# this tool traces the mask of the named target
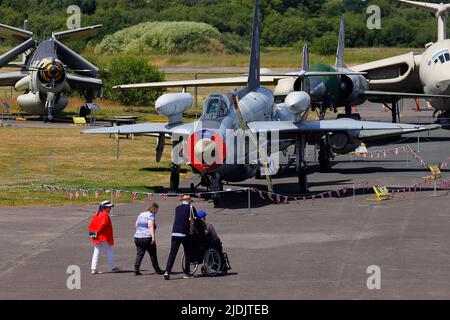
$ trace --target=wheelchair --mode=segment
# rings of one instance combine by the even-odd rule
[[[210,247],[210,248],[201,246],[194,255],[190,264],[190,275],[195,275],[198,269],[201,264],[201,272],[204,276],[213,277],[221,275],[226,275],[231,268],[228,256],[224,251],[221,256],[219,251],[214,248]],[[185,255],[183,254],[182,262],[182,266],[183,272],[187,273],[184,267]]]

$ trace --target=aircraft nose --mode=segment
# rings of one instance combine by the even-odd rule
[[[223,138],[220,133],[208,130],[202,130],[191,135],[188,141],[187,150],[187,159],[192,166],[201,172],[208,172],[219,168],[224,162],[226,155],[226,146]]]

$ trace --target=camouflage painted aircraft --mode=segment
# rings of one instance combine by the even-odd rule
[[[450,4],[442,4],[413,1],[400,0],[400,2],[421,8],[429,10],[435,13],[438,20],[438,42],[426,44],[426,50],[422,53],[411,52],[406,54],[368,63],[353,67],[353,70],[366,73],[366,77],[369,81],[369,86],[371,90],[393,90],[403,92],[408,92],[435,95],[450,95],[450,41],[447,37],[447,26],[448,12],[450,9]],[[435,115],[439,113],[438,118],[439,122],[443,124],[450,124],[450,100],[447,98],[433,97],[425,98],[435,110]],[[397,105],[398,97],[394,97],[392,103],[394,107]],[[378,102],[376,98],[373,102]]]
[[[200,184],[212,191],[223,191],[223,182],[241,182],[256,176],[258,172],[266,176],[269,190],[273,190],[269,167],[274,149],[259,145],[257,162],[239,163],[236,158],[244,140],[244,158],[249,159],[249,146],[252,141],[261,142],[261,135],[265,135],[269,140],[278,137],[276,143],[281,153],[291,146],[295,146],[295,164],[298,177],[299,192],[303,194],[308,192],[305,153],[307,144],[316,144],[325,139],[340,153],[344,154],[354,150],[360,146],[362,140],[436,129],[440,126],[428,126],[356,121],[352,119],[307,121],[312,99],[307,91],[296,91],[288,94],[284,103],[276,105],[272,91],[260,85],[265,81],[271,82],[260,75],[260,21],[259,0],[255,0],[255,5],[249,74],[244,80],[239,78],[191,80],[170,82],[123,85],[118,87],[122,90],[138,88],[195,87],[200,85],[215,86],[232,83],[239,84],[243,83],[245,87],[223,94],[213,94],[206,98],[203,109],[203,114],[199,120],[192,123],[183,123],[183,112],[192,106],[193,96],[187,92],[163,94],[156,102],[156,111],[168,118],[168,123],[144,123],[136,125],[85,130],[83,134],[159,134],[156,161],[160,161],[164,148],[166,135],[172,136],[173,154],[186,150],[188,163],[194,173],[200,175],[201,181],[198,186],[191,185],[192,193]],[[173,164],[170,187],[173,191],[179,188],[179,164]],[[307,54],[305,54],[301,74],[306,75],[318,75],[307,71]],[[247,134],[240,140],[235,138],[235,133],[240,130]],[[217,160],[211,164],[210,158]],[[217,205],[218,196],[214,198]],[[336,73],[343,76],[347,73]],[[230,154],[235,155],[229,159]]]
[[[0,73],[0,86],[13,86],[16,90],[26,92],[17,98],[17,102],[22,109],[30,114],[42,116],[45,121],[50,120],[67,106],[68,102],[67,95],[73,90],[79,91],[88,103],[92,102],[97,93],[101,91],[102,81],[97,78],[99,69],[91,63],[67,47],[65,43],[93,36],[97,33],[102,26],[100,25],[61,32],[53,33],[50,38],[40,43],[33,38],[33,33],[28,30],[27,20],[23,29],[0,24],[0,37],[21,44],[0,57],[0,67],[9,67],[20,68],[20,71]],[[13,62],[23,53],[23,60],[19,63]],[[83,107],[85,114],[87,107]]]

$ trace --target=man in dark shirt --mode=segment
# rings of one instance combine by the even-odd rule
[[[222,243],[214,227],[211,223],[207,223],[206,221],[207,213],[202,210],[198,212],[197,217],[202,221],[204,226],[203,229],[204,234],[205,234],[208,241],[208,247],[216,249],[222,257],[223,252],[223,248]]]
[[[184,268],[185,273],[184,278],[187,279],[194,277],[190,275],[191,247],[191,238],[189,233],[190,225],[191,209],[194,218],[197,218],[197,213],[195,207],[192,206],[192,200],[190,196],[186,195],[181,198],[182,204],[176,208],[172,233],[171,248],[167,263],[166,271],[164,275],[164,280],[169,280],[170,276],[180,245],[183,245],[185,257]]]

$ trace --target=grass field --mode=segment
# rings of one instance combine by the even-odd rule
[[[249,62],[249,58],[248,54],[237,54],[233,55],[217,54],[202,54],[185,53],[187,54],[167,55],[141,55],[151,63],[160,67],[175,66],[191,67],[196,66],[225,67],[246,67]],[[296,68],[300,66],[302,50],[298,48],[267,48],[261,54],[262,67],[267,68]],[[405,48],[346,48],[346,60],[347,64],[352,65],[364,63],[406,53],[413,51],[423,51],[423,49]],[[335,55],[325,56],[321,56],[312,53],[310,56],[310,63],[323,63],[334,64],[335,60]],[[100,55],[96,54],[94,58],[103,63],[108,63],[115,55]],[[88,50],[84,53],[88,56],[94,56],[93,50]]]
[[[153,192],[169,185],[170,167],[170,147],[166,148],[162,163],[155,164],[155,157],[156,139],[151,137],[137,137],[133,140],[129,139],[120,139],[120,159],[116,160],[116,141],[105,136],[81,136],[79,128],[55,129],[39,129],[8,127],[2,127],[0,131],[0,195],[0,206],[29,205],[47,205],[75,203],[69,200],[67,192],[48,192],[40,191],[34,186],[47,185],[67,186],[77,188],[112,188],[142,192]],[[85,203],[94,201],[91,194],[91,199],[79,199],[76,203]],[[130,195],[122,197],[121,201],[130,201]],[[182,177],[189,173],[184,169]]]

